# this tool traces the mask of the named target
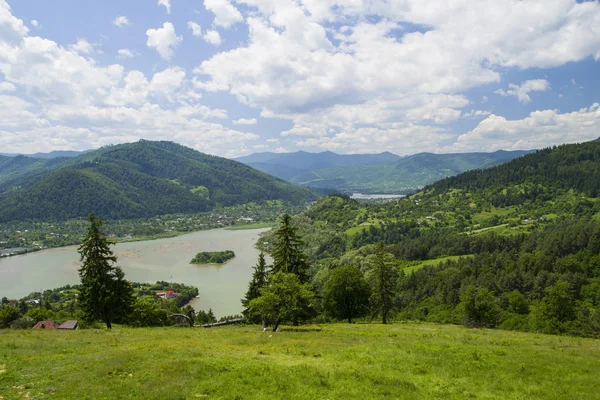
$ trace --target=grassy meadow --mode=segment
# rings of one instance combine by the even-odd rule
[[[360,325],[334,324],[285,329],[279,333],[263,332],[256,326],[215,328],[211,329],[167,328],[61,331],[0,331],[0,399],[115,399],[119,398],[154,399],[445,399],[586,399],[600,398],[597,387],[600,376],[600,341],[588,339],[488,330],[475,330],[454,326],[428,324]]]

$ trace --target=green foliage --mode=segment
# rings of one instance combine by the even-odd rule
[[[133,289],[131,283],[127,281],[121,268],[112,265],[118,261],[110,249],[110,244],[100,229],[103,222],[92,214],[88,218],[90,225],[88,232],[79,249],[82,264],[79,270],[81,281],[79,300],[80,306],[84,313],[86,322],[102,320],[110,330],[112,322],[123,318],[129,313],[133,300]]]
[[[244,307],[245,308],[243,312],[244,316],[251,322],[256,323],[260,322],[260,315],[254,315],[250,312],[249,307],[250,302],[260,296],[261,290],[268,282],[268,272],[265,257],[263,252],[260,252],[257,264],[253,268],[253,275],[246,293],[245,297],[241,300]]]
[[[315,197],[311,192],[255,170],[243,164],[222,158],[203,154],[171,142],[154,142],[141,140],[140,142],[106,147],[74,158],[49,160],[33,162],[31,169],[19,175],[5,176],[0,162],[0,222],[29,220],[63,220],[86,216],[91,212],[112,219],[149,217],[164,214],[201,212],[211,210],[218,206],[225,207],[256,201],[279,200],[300,204]],[[52,168],[43,167],[49,163],[54,163]],[[15,159],[9,159],[6,163],[15,163]]]
[[[394,307],[394,302],[396,282],[398,275],[398,270],[391,255],[387,253],[384,245],[380,244],[377,249],[373,265],[369,275],[372,291],[371,302],[374,311],[382,316],[382,324],[386,324],[389,316]]]
[[[196,312],[196,321],[200,324],[211,324],[217,322],[217,320],[211,308],[209,311],[207,312],[200,310]]]
[[[141,327],[164,326],[169,324],[169,316],[167,311],[161,304],[161,302],[154,298],[147,296],[142,297],[138,297],[133,304],[132,310],[128,318],[128,323],[132,326],[137,327]]]
[[[234,258],[236,254],[230,250],[225,251],[209,252],[201,252],[196,255],[190,262],[192,264],[222,264]]]
[[[344,319],[351,323],[353,318],[358,318],[366,315],[369,309],[369,301],[371,294],[371,289],[368,283],[359,269],[353,266],[338,267],[332,271],[323,291],[323,304],[326,313],[336,319]]]
[[[468,286],[460,297],[461,301],[459,307],[463,313],[463,322],[466,326],[485,327],[495,327],[500,316],[500,310],[495,297],[487,288],[476,288],[473,286]]]
[[[291,226],[291,219],[290,215],[286,213],[281,218],[280,226],[276,229],[274,234],[276,243],[272,252],[273,261],[274,259],[272,270],[275,273],[279,272],[287,274],[294,274],[299,277],[301,282],[306,282],[308,279],[307,271],[309,267],[301,248],[303,243],[297,234],[297,229]]]
[[[250,302],[248,307],[251,314],[256,315],[260,315],[262,319],[273,323],[273,330],[275,332],[281,323],[297,323],[308,319],[312,317],[314,312],[313,305],[314,297],[314,293],[309,283],[302,283],[298,275],[291,273],[276,272],[270,277],[268,285],[264,286],[261,290],[261,295]]]
[[[2,305],[0,308],[0,328],[8,328],[12,322],[18,319],[22,316],[21,311],[16,307],[8,305]]]

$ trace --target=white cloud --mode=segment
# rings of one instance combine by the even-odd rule
[[[545,91],[550,89],[550,84],[547,80],[543,79],[537,79],[533,80],[528,80],[521,83],[521,85],[517,85],[512,83],[508,84],[510,89],[507,90],[499,89],[493,92],[502,96],[513,96],[517,97],[520,102],[525,104],[531,102],[531,99],[529,95],[530,92],[541,91]]]
[[[169,22],[165,22],[162,28],[154,29],[148,29],[146,32],[148,38],[146,43],[148,47],[155,48],[163,59],[168,61],[172,58],[174,50],[181,42],[183,38],[176,35],[174,25]]]
[[[170,14],[171,10],[171,5],[170,0],[158,0],[157,4],[160,6],[164,6],[168,14]]]
[[[255,118],[245,119],[247,118],[240,118],[240,119],[232,121],[234,125],[253,125],[257,124],[257,119]]]
[[[467,151],[478,150],[493,151],[501,149],[536,149],[564,143],[582,142],[598,138],[600,125],[600,103],[595,103],[589,107],[568,113],[561,113],[556,110],[535,111],[525,118],[518,120],[508,120],[502,116],[491,115],[479,123],[475,129],[460,136],[451,149],[459,151]]]
[[[39,28],[39,22],[36,20],[31,20],[31,24],[32,26],[37,28],[38,26]]]
[[[77,43],[68,47],[73,51],[82,54],[89,54],[94,50],[94,46],[84,39],[78,39]]]
[[[207,30],[203,37],[205,41],[215,46],[219,46],[220,45],[222,41],[219,32],[215,30]]]
[[[168,68],[160,72],[155,73],[150,84],[150,90],[156,94],[164,97],[172,101],[172,97],[175,93],[183,84],[186,74],[184,70],[178,67]]]
[[[11,92],[16,91],[16,87],[11,83],[7,82],[0,82],[0,92]]]
[[[215,14],[214,25],[219,26],[224,28],[228,28],[235,23],[243,21],[242,15],[238,9],[234,6],[233,6],[229,0],[204,0],[204,4],[205,8]]]
[[[119,49],[117,53],[118,54],[118,58],[123,59],[128,59],[133,58],[138,55],[140,54],[136,52],[126,48],[122,48],[124,49]]]
[[[485,116],[492,115],[490,111],[483,110],[479,110],[471,109],[469,112],[465,113],[460,117],[470,119],[485,117]]]
[[[12,14],[10,5],[4,0],[0,0],[0,37],[3,42],[7,42],[8,44],[13,45],[20,42],[24,36],[28,33],[29,29],[25,25],[23,21],[13,16]]]
[[[126,16],[117,16],[113,22],[113,23],[115,26],[120,27],[128,26],[131,24]]]
[[[192,21],[188,21],[187,26],[192,32],[193,35],[197,37],[200,37],[202,34],[202,30],[199,24],[196,23]]]

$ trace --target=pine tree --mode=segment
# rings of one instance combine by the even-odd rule
[[[290,215],[286,213],[281,217],[281,224],[275,233],[276,243],[272,255],[274,262],[272,269],[274,273],[280,272],[285,273],[291,273],[297,275],[302,283],[308,282],[308,270],[309,266],[301,249],[303,243],[297,234],[297,229],[291,226],[291,219]]]
[[[260,322],[260,317],[251,315],[248,309],[250,302],[254,299],[260,296],[260,289],[267,284],[268,274],[264,253],[261,252],[258,261],[257,265],[253,268],[254,270],[252,279],[249,284],[248,290],[245,296],[242,300],[242,304],[246,309],[242,312],[246,318],[252,322]]]
[[[372,296],[371,298],[374,309],[382,315],[382,323],[386,325],[389,314],[393,307],[393,302],[398,271],[389,253],[386,253],[385,247],[382,242],[377,248],[375,260],[371,274],[372,282]]]
[[[108,242],[103,232],[99,231],[103,221],[92,214],[88,218],[90,225],[87,234],[78,250],[82,264],[79,270],[81,281],[81,287],[79,297],[80,306],[84,313],[85,319],[90,322],[100,320],[104,322],[109,330],[112,326],[111,323],[125,316],[131,311],[133,302],[133,288],[130,282],[125,279],[125,275],[121,268],[114,266],[117,260],[110,248],[111,243]]]

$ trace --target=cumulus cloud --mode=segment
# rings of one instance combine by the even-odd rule
[[[75,52],[83,54],[89,54],[93,51],[94,47],[94,46],[84,39],[78,39],[78,41],[74,44],[70,46],[70,49]]]
[[[529,95],[530,92],[543,91],[550,89],[550,82],[544,79],[537,79],[533,80],[528,80],[523,82],[519,85],[511,83],[509,85],[509,89],[507,90],[499,89],[493,92],[502,96],[515,96],[522,103],[527,103],[531,102],[531,98]]]
[[[257,124],[257,119],[255,118],[245,119],[247,118],[240,118],[240,119],[232,121],[234,125],[253,125]]]
[[[7,82],[0,82],[0,92],[11,92],[16,91],[16,87],[11,83]]]
[[[142,71],[127,71],[120,64],[101,66],[89,55],[83,56],[82,51],[90,48],[82,43],[66,47],[44,38],[27,36],[28,32],[20,20],[13,17],[4,1],[0,0],[0,27],[3,33],[0,37],[0,75],[6,79],[0,83],[0,148],[8,152],[24,152],[94,148],[109,144],[134,141],[140,138],[173,140],[201,151],[235,157],[258,138],[255,134],[240,132],[209,121],[213,119],[227,119],[227,111],[200,104],[201,94],[195,93],[184,69],[173,67],[156,72],[149,80]],[[27,101],[20,97],[21,90],[27,94]]]
[[[129,59],[133,58],[137,55],[139,55],[138,53],[129,49],[125,48],[117,50],[118,58],[123,59]]]
[[[600,103],[594,103],[589,107],[568,113],[561,113],[557,110],[545,110],[532,112],[526,118],[515,120],[509,120],[504,117],[492,114],[478,124],[476,128],[458,137],[452,149],[459,151],[465,151],[480,150],[493,151],[501,149],[536,149],[564,143],[582,142],[598,138],[600,125]]]
[[[170,0],[158,0],[157,4],[160,6],[164,6],[168,14],[170,14],[171,10],[171,5]]]
[[[192,21],[188,21],[187,26],[192,32],[193,35],[197,37],[201,37],[202,35],[202,30],[199,24],[196,23]]]
[[[163,59],[168,61],[172,58],[175,48],[180,44],[183,39],[181,36],[177,36],[173,24],[169,22],[165,22],[161,28],[155,29],[148,29],[146,32],[148,38],[146,44],[148,47],[155,48],[159,54]]]
[[[120,28],[121,27],[128,26],[131,24],[126,16],[117,16],[113,22],[114,25]]]
[[[38,26],[39,28],[39,22],[36,20],[31,20],[31,24],[32,26],[37,28]]]
[[[204,4],[205,8],[215,14],[214,25],[219,26],[224,28],[228,28],[235,23],[243,21],[242,15],[236,7],[232,5],[229,0],[204,0]]]
[[[214,30],[209,30],[204,34],[203,38],[205,41],[215,46],[219,46],[221,44],[222,40],[220,35],[218,31]]]
[[[471,109],[470,111],[462,114],[461,118],[473,119],[478,118],[484,117],[492,114],[491,113],[490,111],[483,110],[479,110]]]

